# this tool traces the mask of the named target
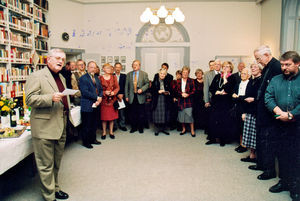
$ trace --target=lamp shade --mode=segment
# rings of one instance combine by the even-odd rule
[[[168,14],[168,12],[164,5],[162,5],[157,12],[157,16],[160,18],[166,18]]]
[[[171,24],[175,23],[174,22],[174,17],[172,15],[168,15],[165,19],[165,23],[170,25]]]
[[[152,15],[150,19],[150,23],[154,25],[160,24],[159,23],[159,17],[155,15]]]

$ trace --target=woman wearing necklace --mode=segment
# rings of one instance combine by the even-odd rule
[[[196,79],[194,80],[195,88],[195,93],[193,96],[193,115],[195,123],[195,129],[204,129],[206,124],[206,117],[204,105],[205,104],[203,98],[203,89],[204,85],[203,74],[204,74],[202,70],[200,69],[196,69],[195,73]]]
[[[209,118],[209,129],[212,135],[213,140],[210,140],[216,142],[219,140],[220,146],[225,146],[225,143],[229,143],[232,140],[234,133],[231,129],[233,127],[231,126],[232,122],[229,113],[232,104],[232,100],[231,95],[233,91],[234,87],[233,85],[235,82],[231,74],[233,70],[233,64],[229,61],[225,61],[222,65],[222,73],[215,76],[209,88],[212,95],[211,102],[211,114]],[[208,143],[211,144],[213,143]]]
[[[192,96],[195,92],[194,79],[193,81],[190,77],[189,79],[190,68],[186,66],[185,65],[182,69],[182,78],[177,80],[176,90],[178,103],[178,120],[182,125],[182,130],[180,134],[180,135],[184,135],[186,132],[186,128],[185,124],[187,123],[190,124],[191,132],[191,136],[194,137],[196,136],[194,129],[194,121],[192,113]]]
[[[117,98],[116,96],[120,88],[118,82],[117,77],[111,73],[113,73],[113,67],[108,63],[107,63],[103,65],[103,69],[104,73],[103,75],[99,77],[101,84],[103,88],[103,99],[101,103],[101,116],[103,132],[101,138],[101,139],[105,139],[106,138],[106,134],[107,122],[109,125],[109,135],[111,139],[114,139],[115,137],[113,133],[113,128],[114,120],[119,118],[118,117],[118,110],[115,110],[113,105],[116,100],[117,102]]]

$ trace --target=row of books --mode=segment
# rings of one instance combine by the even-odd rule
[[[35,21],[34,26],[35,35],[43,36],[44,37],[48,37],[48,26],[44,24],[38,23],[40,22],[36,22]]]
[[[8,0],[8,8],[10,8],[12,10],[19,12],[23,14],[28,15],[32,14],[32,6],[31,8],[28,2],[23,2],[19,0]]]
[[[8,83],[0,83],[0,93],[1,95],[5,95],[5,96],[14,98],[14,97],[18,96],[22,96],[23,94],[23,92],[25,88],[25,83],[23,82],[17,82],[19,81],[15,82],[11,85]]]
[[[12,45],[15,45],[24,47],[28,48],[32,48],[32,38],[29,36],[27,36],[17,33],[10,32],[10,38]]]
[[[30,20],[15,16],[10,13],[9,18],[10,25],[14,26],[13,27],[26,32],[32,32],[32,24]]]
[[[29,52],[24,52],[20,51],[16,48],[11,48],[11,61],[17,63],[30,63],[31,59],[30,60],[31,56],[31,53]]]
[[[35,42],[35,48],[39,50],[48,50],[48,45],[47,41],[44,41],[36,39]]]
[[[30,75],[33,72],[32,67],[31,69],[29,65],[22,65],[18,67],[12,67],[11,69],[10,80],[14,81],[19,80],[25,80],[29,74]]]
[[[1,61],[6,61],[1,59],[9,58],[8,57],[8,50],[2,49],[0,49],[0,57]]]
[[[39,62],[37,63],[42,64],[47,64],[47,56],[43,55],[39,55]]]
[[[4,28],[0,28],[0,44],[7,44],[8,42],[8,33]]]
[[[34,3],[39,6],[47,10],[48,10],[48,0],[34,0]]]
[[[0,82],[8,82],[9,81],[9,77],[8,70],[7,71],[6,67],[0,67]]]
[[[37,20],[42,21],[40,22],[46,23],[46,17],[44,13],[41,11],[43,10],[36,7],[34,7],[33,12],[33,14]]]

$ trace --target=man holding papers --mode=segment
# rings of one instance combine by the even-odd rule
[[[68,194],[60,190],[58,183],[58,174],[66,140],[66,125],[70,102],[69,100],[69,96],[65,96],[62,92],[65,90],[66,86],[65,80],[59,72],[62,68],[64,64],[66,56],[62,50],[58,49],[53,49],[49,51],[47,59],[47,65],[49,66],[42,69],[31,74],[26,81],[25,87],[26,99],[26,104],[32,108],[30,116],[32,140],[35,158],[41,182],[41,189],[44,200],[48,201],[52,201],[56,199],[68,199]]]
[[[90,149],[94,147],[90,144],[94,144],[98,145],[102,143],[96,140],[97,120],[96,122],[97,116],[97,108],[100,104],[102,100],[103,91],[102,86],[99,79],[95,74],[97,66],[96,62],[90,61],[87,68],[88,73],[87,73],[79,78],[80,83],[79,87],[81,94],[81,98],[80,102],[81,108],[81,113],[82,125],[81,134],[83,146]]]

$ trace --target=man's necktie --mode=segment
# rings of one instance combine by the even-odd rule
[[[134,87],[134,93],[137,93],[137,72],[135,72],[134,81],[133,83]]]

